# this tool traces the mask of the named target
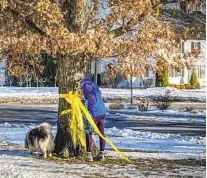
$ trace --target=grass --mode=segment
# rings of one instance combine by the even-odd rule
[[[96,161],[94,158],[94,162],[89,162],[85,161],[83,157],[77,158],[78,157],[72,158],[65,158],[54,156],[49,158],[46,160],[53,161],[59,163],[78,164],[84,164],[105,166],[107,167],[113,165],[124,166],[131,165],[137,167],[141,169],[146,169],[144,168],[155,170],[163,165],[168,167],[168,168],[172,167],[181,166],[206,166],[206,160],[204,159],[200,160],[192,159],[182,159],[176,160],[156,159],[142,159],[144,158],[137,159],[133,159],[133,164],[131,164],[126,161],[122,159],[115,158],[107,156],[105,161]]]

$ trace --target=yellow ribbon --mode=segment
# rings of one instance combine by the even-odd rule
[[[131,163],[133,162],[127,158],[109,139],[103,136],[97,127],[94,121],[89,112],[85,107],[81,101],[80,96],[81,95],[77,92],[76,91],[73,95],[73,92],[69,92],[68,94],[60,94],[59,96],[60,98],[64,98],[71,106],[71,109],[68,109],[61,112],[61,115],[69,113],[72,113],[72,116],[70,120],[70,127],[73,140],[73,143],[76,144],[77,142],[77,137],[80,141],[82,146],[86,147],[86,143],[84,130],[83,117],[82,112],[85,116],[85,117],[89,122],[93,128],[95,132],[111,146],[121,158],[126,160]]]

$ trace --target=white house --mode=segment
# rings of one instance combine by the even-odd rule
[[[206,3],[203,1],[194,1],[190,2],[184,1],[180,1],[179,5],[182,11],[183,11],[187,14],[182,13],[178,13],[175,15],[166,12],[166,17],[173,20],[171,21],[174,28],[175,26],[176,31],[186,31],[182,29],[188,29],[186,28],[194,26],[193,27],[197,28],[198,31],[190,36],[189,40],[183,41],[181,47],[181,53],[191,52],[193,48],[194,49],[198,49],[200,50],[200,54],[198,56],[194,61],[192,68],[189,70],[185,67],[179,71],[173,70],[169,71],[169,83],[174,84],[179,84],[188,83],[191,77],[192,71],[194,70],[198,78],[201,87],[202,86],[206,86],[206,30],[205,26],[206,22]],[[176,18],[176,20],[173,19]]]
[[[93,74],[95,74],[96,73],[97,75],[102,73],[106,71],[106,65],[110,63],[116,63],[116,58],[106,58],[104,59],[96,60],[96,62],[92,62],[91,64],[91,68],[90,72]],[[145,80],[151,79],[152,81],[151,87],[155,86],[155,72],[153,71],[146,71],[146,74],[142,76],[138,77],[132,77],[132,85],[135,89],[136,88],[144,87],[144,84],[143,84]],[[120,88],[125,87],[129,87],[130,85],[130,76],[128,76],[128,81],[125,80],[121,80],[117,87]]]
[[[150,87],[154,87],[155,85],[155,72],[150,70],[148,71],[146,71],[145,75],[137,77],[132,77],[132,87],[134,88],[138,88],[142,87],[141,88],[145,86],[145,84],[144,83],[149,80],[151,80],[152,84],[151,82]],[[119,83],[117,87],[119,88],[123,87],[130,86],[129,84],[130,80],[130,76],[128,78],[129,80],[128,81],[124,81],[123,79],[123,81]]]
[[[185,67],[177,72],[175,69],[169,71],[169,84],[180,84],[189,83],[191,76],[193,70],[194,70],[198,78],[201,87],[207,86],[206,85],[206,33],[204,28],[202,28],[198,33],[193,35],[187,40],[182,42],[181,47],[181,53],[191,52],[192,49],[199,49],[200,53],[194,62],[192,68],[188,70],[187,67]],[[199,3],[195,3],[190,5],[187,9],[188,10],[187,14],[183,13],[176,12],[176,14],[172,14],[171,10],[166,10],[160,18],[160,20],[170,20],[173,27],[178,33],[183,32],[192,25],[198,27],[203,27],[206,23],[206,16],[205,14],[206,10],[204,5]],[[147,71],[145,75],[140,77],[136,77],[132,79],[133,83],[133,87],[143,87],[144,80],[150,79],[154,80],[151,86],[155,86],[155,73],[152,71]],[[123,80],[117,87],[125,87],[129,86],[129,82]],[[102,72],[100,67],[101,61],[97,62],[98,73]],[[177,10],[180,10],[180,6],[183,6],[178,3]],[[185,7],[181,8],[181,9],[185,10]],[[189,4],[187,2],[184,6]],[[174,6],[173,4],[173,8],[175,8]],[[104,63],[105,66],[105,62]]]
[[[192,49],[198,49],[200,50],[200,54],[198,56],[195,60],[193,65],[191,69],[189,70],[185,67],[179,71],[177,71],[174,69],[169,72],[169,83],[172,84],[180,84],[189,83],[189,81],[191,77],[192,71],[194,70],[198,78],[199,82],[201,86],[206,86],[206,40],[188,40],[184,42],[182,42],[181,53],[191,52]]]
[[[192,52],[192,49],[198,49],[200,50],[200,54],[198,56],[194,61],[194,63],[190,70],[185,67],[183,68],[178,71],[174,69],[170,70],[169,73],[169,83],[172,84],[182,84],[189,83],[190,77],[191,79],[192,71],[194,70],[198,78],[200,85],[200,86],[205,87],[206,85],[206,40],[200,40],[191,40],[183,41],[181,45],[181,48],[180,53]],[[152,81],[151,87],[155,86],[155,72],[153,71],[146,71],[145,75],[138,77],[133,77],[132,80],[132,86],[135,88],[144,87],[144,81],[151,79]],[[106,59],[98,60],[96,62],[96,73],[99,74],[103,72],[106,65],[108,63],[114,62],[114,59],[108,58],[110,59]],[[129,87],[129,81],[122,80],[118,85],[117,87],[119,88],[124,87]],[[92,67],[92,73],[94,73],[95,65],[93,62]]]

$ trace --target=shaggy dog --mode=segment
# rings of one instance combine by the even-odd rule
[[[50,124],[46,123],[41,123],[40,126],[31,130],[26,134],[25,141],[25,147],[29,149],[31,156],[33,152],[37,151],[41,151],[42,155],[43,153],[44,158],[47,158],[47,156],[52,156],[51,152],[55,149],[54,148],[53,136],[51,132],[52,127]]]

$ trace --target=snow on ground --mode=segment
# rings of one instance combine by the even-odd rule
[[[178,3],[166,3],[168,4],[164,5],[164,9],[171,10],[175,9],[180,10],[180,4]]]
[[[30,97],[38,98],[45,97],[58,98],[58,88],[52,87],[38,87],[40,88],[32,87],[0,87],[0,96],[3,97],[23,97],[32,98]],[[205,101],[206,97],[206,93],[205,88],[194,90],[176,90],[178,89],[168,87],[176,98],[195,99],[201,101]],[[128,89],[110,89],[104,88],[100,90],[102,90],[103,96],[105,98],[130,98],[130,90]],[[133,96],[136,97],[148,97],[152,95],[155,96],[162,94],[165,89],[160,87],[155,88],[139,89],[134,89],[133,92]]]
[[[74,163],[69,160],[65,163],[58,163],[51,161],[44,160],[40,159],[36,159],[29,157],[18,156],[0,155],[0,177],[3,178],[49,178],[47,177],[54,178],[95,178],[99,177],[108,178],[127,178],[150,177],[154,178],[175,177],[205,177],[205,169],[204,162],[191,162],[183,164],[182,162],[156,160],[150,159],[143,160],[139,160],[133,164],[127,164],[121,165],[111,162],[103,164],[93,163]],[[200,165],[196,164],[199,163]]]
[[[206,147],[205,149],[206,138],[199,136],[183,136],[179,134],[161,133],[155,133],[147,131],[137,131],[129,129],[118,129],[115,127],[111,128],[105,128],[105,133],[108,138],[116,145],[121,149],[124,149],[136,151],[147,151],[160,152],[161,156],[155,152],[154,157],[159,156],[156,158],[162,158],[165,156],[166,159],[175,159],[194,158],[199,159],[205,157],[205,153]],[[6,142],[14,143],[24,145],[24,138],[28,130],[35,127],[35,124],[14,124],[4,123],[0,125],[0,145]],[[55,135],[56,131],[56,127],[53,127],[53,134]],[[99,145],[99,140],[97,136],[96,138],[97,145]],[[169,157],[170,153],[177,153],[177,155],[175,154]],[[169,154],[163,154],[163,152],[169,152]],[[108,145],[105,147],[110,148]],[[145,156],[147,155],[142,155]]]
[[[191,117],[193,118],[184,115],[184,117],[172,117],[176,115],[170,116],[154,116],[156,115],[150,116],[146,116],[142,115],[138,116],[139,115],[130,114],[129,112],[121,113],[120,114],[120,111],[114,114],[108,113],[106,116],[107,119],[120,120],[139,120],[155,122],[160,122],[160,123],[164,122],[175,123],[173,122],[188,123],[205,123],[206,121],[205,114],[204,117]],[[144,112],[143,114],[145,114]]]
[[[171,91],[171,95],[174,97],[178,98],[193,99],[197,99],[201,101],[205,101],[206,97],[206,93],[205,88],[203,88],[199,90],[178,90],[174,88],[168,87],[166,88]],[[161,87],[154,87],[156,88],[138,89],[133,89],[133,97],[146,97],[163,95],[166,89]],[[103,96],[106,98],[130,98],[130,90],[126,89],[102,89]]]
[[[0,87],[0,96],[3,97],[44,97],[42,96],[49,97],[58,97],[58,88],[54,87],[22,87]]]
[[[132,177],[142,176],[141,172],[135,171],[135,166],[133,165],[128,165],[121,167],[120,165],[120,167],[116,165],[109,167],[105,167],[100,165],[81,163],[69,163],[67,164],[63,163],[61,164],[49,161],[42,160],[38,159],[33,159],[29,157],[11,156],[5,155],[1,155],[0,158],[0,177],[3,178],[35,178],[39,177],[42,178],[46,178],[50,177],[51,178],[71,178],[94,177],[104,177],[108,175],[107,177],[114,177],[115,175],[118,177]],[[110,167],[114,167],[114,169],[110,169],[112,168]]]
[[[155,142],[158,140],[164,140],[166,143],[169,139],[169,142],[173,143],[174,142],[182,143],[199,144],[204,145],[206,140],[205,137],[197,136],[181,136],[180,134],[160,133],[147,132],[139,131],[135,131],[130,129],[126,129],[120,130],[115,127],[111,128],[105,129],[105,134],[108,135],[118,137],[122,137],[130,139],[132,142],[132,140],[136,140],[140,142],[144,141],[145,143],[150,142]]]
[[[196,116],[194,115],[199,116],[204,116],[205,118],[206,114],[206,111],[204,110],[199,112],[199,111],[195,113],[187,112],[188,111],[175,110],[169,109],[163,110],[159,110],[156,109],[152,110],[146,111],[146,113],[158,113],[158,112],[175,115],[178,114],[183,115],[183,117],[186,117],[191,115],[192,116]]]
[[[182,153],[184,152],[179,153],[179,152],[174,153],[170,152],[143,152],[131,151],[129,152],[122,152],[126,155],[132,160],[137,159],[166,159],[167,157],[167,160],[176,160],[189,159],[189,155],[187,154]],[[192,153],[191,154],[190,159],[205,159],[204,154]],[[113,151],[106,151],[106,155],[113,157],[115,159],[119,158],[118,157],[118,155]]]
[[[138,107],[134,105],[132,109],[127,108],[132,106],[125,103],[121,103],[124,105],[124,109],[118,109],[120,110],[113,109],[109,109],[109,107],[111,103],[107,103],[104,105],[108,108],[108,112],[112,114],[118,113],[121,114],[128,115],[153,116],[160,116],[171,117],[188,118],[206,118],[206,111],[204,110],[196,111],[195,113],[186,111],[175,109],[170,109],[162,110],[158,109],[155,107],[150,107],[149,106],[148,111],[139,111]]]
[[[149,151],[158,152],[170,152],[174,154],[175,153],[181,153],[183,157],[188,158],[198,158],[205,157],[205,153],[206,149],[205,144],[206,139],[205,137],[197,136],[181,136],[180,134],[160,133],[153,133],[148,131],[146,132],[138,131],[134,131],[129,129],[125,129],[121,130],[114,127],[115,128],[106,129],[106,134],[113,142],[115,144],[120,148],[124,149],[135,150]],[[171,158],[177,159],[181,159],[183,158],[178,158],[177,155],[173,155]],[[166,159],[170,159],[170,157],[166,157]]]
[[[143,112],[141,112],[137,109],[130,110],[128,109],[114,110],[110,110],[109,108],[108,112],[111,114],[115,114],[119,113],[120,114],[130,115],[147,116],[162,116],[167,118],[170,117],[174,117],[186,119],[187,122],[188,118],[196,119],[197,118],[201,118],[205,119],[206,117],[206,113],[203,109],[202,111],[197,111],[197,113],[186,112],[178,110],[162,110],[156,109]]]
[[[24,144],[24,138],[28,130],[37,126],[35,123],[26,124],[20,123],[13,124],[5,122],[0,124],[0,178],[34,178],[39,177],[44,178],[48,177],[52,178],[61,177],[59,178],[82,177],[128,177],[132,178],[139,177],[190,177],[205,177],[205,167],[202,160],[206,158],[206,137],[198,136],[191,136],[172,133],[164,133],[145,131],[141,131],[129,129],[119,129],[115,127],[105,129],[106,136],[119,148],[125,151],[123,152],[132,159],[139,159],[139,165],[126,165],[110,164],[102,165],[104,164],[75,163],[71,162],[67,163],[61,163],[28,157],[28,153],[20,149]],[[164,115],[168,113],[169,117],[141,116],[134,115],[130,113],[138,110],[124,110],[124,113],[107,114],[108,119],[145,120],[149,120],[153,122],[172,122],[203,124],[206,122],[204,117],[207,113],[203,112],[192,114],[193,113],[171,110],[163,111]],[[38,98],[48,97],[49,98],[58,98],[58,88],[20,88],[0,87],[0,97]],[[201,101],[205,101],[206,93],[204,89],[198,90],[173,90],[175,96],[183,98],[196,98]],[[105,98],[130,98],[130,90],[122,89],[101,89]],[[149,96],[153,93],[155,95],[162,93],[162,88],[152,88],[148,89],[138,89],[134,90],[134,97],[140,97]],[[116,153],[110,150],[108,144],[106,154],[115,158],[117,157]],[[192,165],[185,165],[189,158],[196,160]],[[161,111],[152,110],[143,113],[153,114],[161,113]],[[13,150],[12,143],[20,145],[15,147],[18,151]],[[177,160],[181,161],[180,165],[174,164]],[[56,132],[56,127],[53,127],[53,136]],[[99,138],[96,136],[97,145],[99,145]],[[172,117],[179,114],[183,117]],[[162,160],[167,160],[164,164]],[[201,165],[196,163],[201,161]],[[194,117],[189,117],[191,115]]]

